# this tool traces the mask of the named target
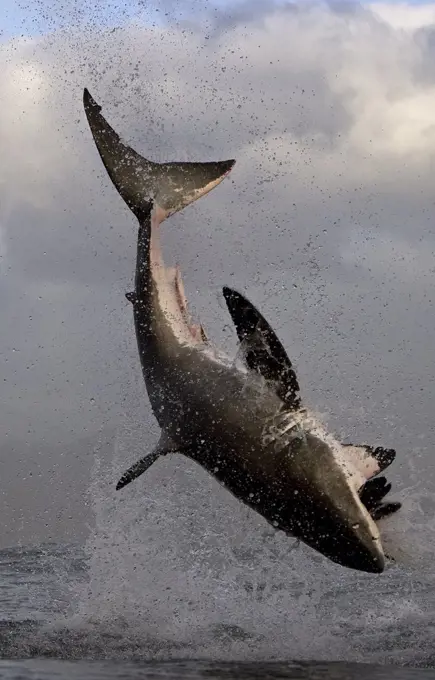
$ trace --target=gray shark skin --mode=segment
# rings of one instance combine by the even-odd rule
[[[249,368],[263,376],[272,389],[276,389],[278,395],[288,407],[298,411],[302,410],[298,381],[293,366],[282,344],[270,325],[258,310],[244,295],[224,285],[223,295],[236,329],[239,340],[244,351],[244,358]],[[353,448],[365,449],[368,457],[373,457],[378,463],[378,472],[361,487],[358,492],[362,502],[374,520],[378,520],[397,512],[401,507],[401,503],[397,502],[384,503],[383,500],[392,488],[385,477],[375,477],[395,460],[396,450],[380,447],[374,448],[364,444]]]
[[[154,451],[137,463],[124,474],[117,488],[124,486],[144,472],[160,456],[172,452],[182,453],[199,464],[241,501],[256,511],[275,527],[301,540],[333,561],[346,567],[373,573],[382,573],[385,559],[377,526],[359,497],[358,490],[379,466],[376,460],[355,447],[336,447],[315,427],[310,431],[301,424],[298,412],[287,405],[261,375],[221,354],[206,340],[204,330],[190,321],[179,269],[164,267],[158,241],[161,222],[169,216],[205,194],[222,181],[234,164],[233,160],[211,163],[178,163],[158,164],[144,159],[123,143],[101,114],[101,109],[85,89],[84,107],[93,137],[108,174],[121,196],[139,220],[135,288],[127,297],[133,306],[137,343],[144,378],[152,409],[163,433]]]

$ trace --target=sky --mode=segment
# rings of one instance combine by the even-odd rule
[[[63,539],[83,539],[93,519],[89,490],[97,459],[104,464],[111,489],[126,466],[152,447],[158,435],[140,373],[131,309],[123,294],[132,287],[135,257],[135,221],[109,182],[90,136],[82,106],[82,88],[87,86],[111,124],[136,150],[156,161],[238,159],[230,178],[209,195],[164,224],[165,260],[180,263],[191,308],[220,346],[236,352],[235,334],[221,296],[222,284],[236,287],[256,303],[277,331],[296,366],[305,403],[318,411],[343,440],[395,447],[398,459],[390,471],[410,522],[426,525],[433,516],[434,381],[433,340],[435,336],[435,208],[433,184],[435,149],[435,3],[273,3],[260,0],[235,3],[172,2],[88,5],[80,0],[68,3],[39,2],[7,4],[0,45],[0,148],[0,308],[2,312],[0,442],[0,504],[4,528],[0,545]]]

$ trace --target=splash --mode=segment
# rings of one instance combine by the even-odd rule
[[[82,590],[79,605],[73,620],[77,626],[87,625],[89,630],[124,631],[124,635],[141,654],[236,659],[299,657],[334,658],[344,653],[343,643],[334,640],[328,627],[321,623],[319,612],[324,594],[328,568],[323,565],[323,559],[308,557],[303,547],[295,550],[295,542],[276,532],[252,511],[241,504],[191,461],[177,455],[159,461],[141,482],[134,484],[123,494],[115,491],[114,483],[127,462],[138,454],[132,442],[141,440],[137,426],[129,426],[119,433],[111,462],[95,459],[91,494],[96,520],[95,528],[86,545],[89,567],[89,581]]]
[[[157,660],[174,658],[243,661],[289,659],[341,660],[425,664],[432,656],[432,641],[427,629],[433,625],[434,579],[431,573],[392,567],[379,577],[344,570],[270,528],[260,517],[241,504],[191,462],[177,455],[157,462],[141,482],[131,485],[127,495],[113,490],[121,468],[139,453],[141,438],[138,426],[120,430],[110,461],[96,455],[90,492],[97,521],[85,546],[86,560],[76,548],[51,548],[38,557],[42,598],[53,612],[49,625],[36,620],[3,622],[0,638],[4,659],[40,656],[67,659]],[[70,584],[69,613],[62,615],[47,588],[47,572]],[[27,558],[21,550],[17,558],[23,570],[23,558],[33,571],[36,559],[32,552]],[[34,606],[40,610],[41,596]],[[59,591],[64,602],[68,599]]]
[[[408,620],[415,631],[432,619],[433,579],[421,578],[421,570],[401,564],[392,566],[379,578],[343,569],[270,527],[261,517],[228,494],[204,469],[180,455],[169,455],[157,461],[143,477],[119,493],[114,486],[126,466],[152,449],[159,436],[157,427],[144,418],[141,378],[134,376],[129,386],[123,426],[119,428],[110,460],[95,455],[89,494],[96,522],[85,545],[88,567],[87,581],[78,585],[74,594],[74,615],[54,622],[53,639],[69,639],[71,647],[62,651],[95,658],[147,659],[200,658],[233,661],[291,659],[395,661],[416,660],[416,644],[409,639]],[[417,492],[413,490],[400,518],[388,524],[389,535],[399,543],[416,528]],[[425,524],[418,536],[433,548],[432,531]]]

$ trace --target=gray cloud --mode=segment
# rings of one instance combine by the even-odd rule
[[[432,18],[409,6],[407,18],[416,16],[412,29],[402,30],[404,9],[385,6],[301,5],[273,6],[241,2],[231,9],[175,17],[173,4],[165,4],[166,17],[153,27],[133,23],[118,29],[79,25],[71,18],[71,29],[3,44],[0,50],[0,74],[4,105],[0,111],[0,141],[6,161],[0,169],[0,233],[3,384],[0,425],[5,437],[1,460],[11,479],[23,471],[10,450],[24,444],[29,463],[47,446],[47,461],[74,437],[95,436],[102,430],[139,419],[145,449],[153,423],[138,368],[131,310],[123,297],[132,282],[135,252],[135,223],[105,174],[86,125],[81,102],[83,85],[89,88],[116,129],[134,148],[155,160],[238,158],[232,177],[209,196],[163,225],[166,258],[180,261],[191,304],[213,337],[235,351],[234,335],[220,297],[220,285],[229,283],[247,292],[275,326],[298,367],[306,401],[323,412],[340,434],[355,441],[375,440],[398,448],[400,462],[392,473],[403,486],[417,481],[428,470],[432,448],[432,339],[435,334],[432,293],[434,281],[434,212],[432,170],[435,149],[434,94],[430,74]],[[71,452],[71,494],[79,503],[83,491],[80,458]],[[41,522],[41,535],[62,533],[56,521],[46,530]],[[61,483],[63,467],[58,465],[53,484]],[[44,503],[43,486],[36,496]]]

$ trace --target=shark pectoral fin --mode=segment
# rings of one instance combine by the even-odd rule
[[[363,477],[368,480],[377,475],[388,467],[394,461],[396,454],[395,450],[391,449],[387,449],[380,447],[374,448],[367,445],[361,445],[343,444],[343,450]]]
[[[396,456],[396,451],[393,449],[386,449],[382,447],[378,447],[374,449],[372,447],[368,447],[371,453],[376,459],[378,462],[380,471],[382,471],[388,467],[394,460]]]
[[[161,221],[171,214],[178,211],[207,193],[220,183],[228,174],[235,163],[234,159],[216,162],[183,162],[155,163],[143,157],[128,145],[124,144],[119,136],[102,115],[100,106],[85,87],[83,94],[84,109],[92,135],[103,163],[115,187],[130,209],[140,221],[151,212],[151,206],[155,203],[161,207]]]
[[[246,363],[249,369],[258,373],[269,382],[274,384],[277,393],[287,407],[293,410],[299,409],[301,405],[298,381],[290,359],[273,329],[252,303],[239,293],[231,288],[224,286],[223,293],[229,312],[235,325],[237,334],[243,350]]]
[[[132,465],[121,477],[115,489],[119,490],[141,475],[149,469],[158,458],[169,453],[173,453],[179,450],[179,449],[166,435],[162,433],[161,437],[154,450]]]
[[[390,492],[392,485],[387,480],[385,476],[377,477],[378,474],[392,463],[396,454],[394,450],[381,448],[382,447],[375,448],[365,445],[359,446],[347,445],[343,445],[343,450],[348,456],[353,466],[357,469],[361,476],[361,478],[366,480],[359,489],[358,493],[361,501],[371,516],[373,520],[377,521],[392,514],[401,508],[401,503],[395,502],[384,503],[383,501],[386,495]]]

